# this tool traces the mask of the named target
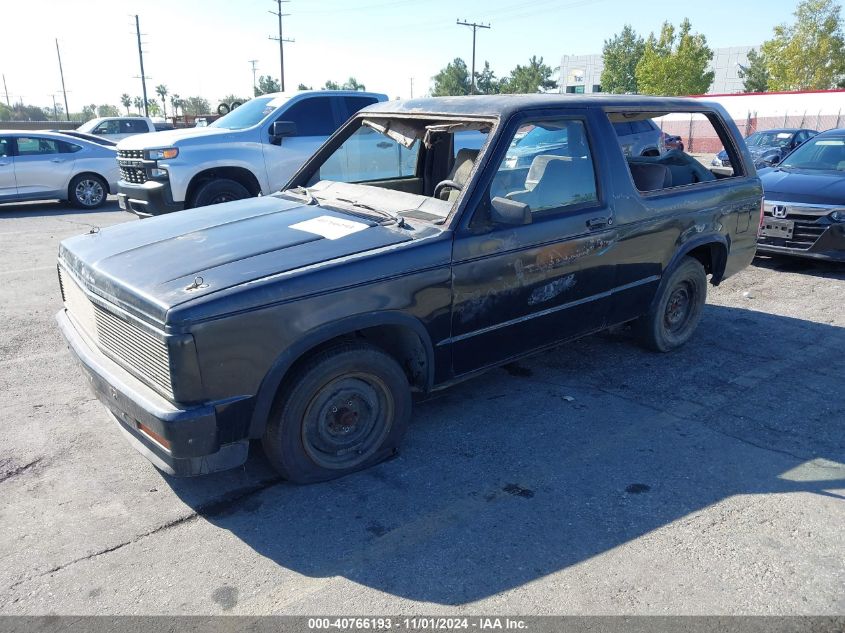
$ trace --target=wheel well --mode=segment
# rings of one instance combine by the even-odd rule
[[[201,185],[209,181],[220,178],[229,179],[239,183],[247,189],[252,196],[257,196],[261,190],[259,182],[252,172],[247,169],[239,167],[218,167],[203,171],[194,176],[189,184],[185,198],[186,203],[190,204],[194,195]]]
[[[399,325],[388,324],[359,329],[327,340],[308,349],[291,365],[282,378],[282,382],[315,354],[342,343],[351,341],[366,342],[384,351],[396,360],[402,368],[411,386],[414,391],[425,391],[428,386],[428,358],[425,347],[418,334],[410,328]]]
[[[724,245],[716,242],[711,242],[692,249],[686,255],[697,259],[703,266],[707,274],[711,275],[711,282],[714,286],[719,284],[724,274],[725,267],[727,256],[727,251]]]

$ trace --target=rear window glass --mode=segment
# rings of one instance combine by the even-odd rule
[[[296,136],[330,136],[337,127],[330,98],[310,98],[296,103],[280,115],[279,120],[293,121],[297,127]]]

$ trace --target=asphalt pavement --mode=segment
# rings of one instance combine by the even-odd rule
[[[53,202],[0,207],[0,614],[845,614],[845,266],[765,258],[711,291],[699,331],[683,350],[661,355],[639,349],[625,329],[594,336],[484,375],[416,404],[411,426],[399,457],[369,470],[330,483],[301,487],[280,481],[257,449],[242,469],[199,478],[173,479],[163,475],[125,442],[75,366],[53,319],[61,304],[55,267],[58,242],[93,227],[137,221],[110,202],[102,211],[82,213]]]

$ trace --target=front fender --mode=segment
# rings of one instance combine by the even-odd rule
[[[260,438],[263,432],[275,397],[285,377],[293,365],[308,352],[331,340],[363,329],[381,326],[398,326],[405,327],[414,332],[421,340],[426,356],[426,368],[425,391],[431,390],[434,379],[434,349],[429,335],[422,322],[412,316],[397,312],[371,312],[350,317],[329,323],[311,330],[279,355],[263,379],[256,397],[249,429],[249,438]]]

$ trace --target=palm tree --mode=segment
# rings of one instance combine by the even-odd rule
[[[139,116],[141,113],[141,109],[143,105],[143,101],[141,97],[140,96],[136,96],[133,100],[133,104],[136,108],[137,109]]]
[[[164,117],[166,118],[167,115],[166,110],[166,97],[168,93],[168,90],[165,84],[161,84],[156,87],[155,91],[160,97],[162,102],[163,108]]]
[[[171,94],[170,102],[173,109],[174,116],[178,116],[178,109],[181,105],[181,101],[180,97],[177,93]]]
[[[122,105],[126,108],[127,116],[129,116],[129,108],[132,104],[132,101],[128,93],[123,93],[120,98]]]

